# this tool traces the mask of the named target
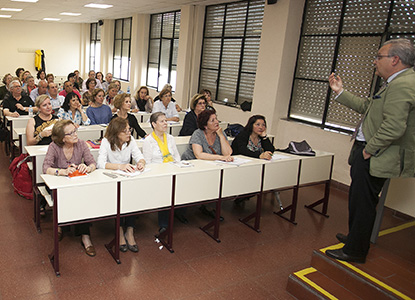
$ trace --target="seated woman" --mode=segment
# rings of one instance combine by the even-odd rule
[[[112,117],[112,113],[111,108],[107,105],[103,104],[104,100],[104,91],[101,89],[95,89],[92,94],[90,106],[87,108],[86,112],[88,117],[91,121],[91,124],[108,124],[110,121]]]
[[[77,170],[82,173],[89,173],[96,170],[95,161],[87,145],[84,141],[78,139],[77,134],[77,129],[74,123],[70,120],[63,120],[56,123],[52,131],[52,137],[53,141],[48,148],[43,165],[43,172],[47,174],[59,176],[67,176]],[[88,256],[96,256],[96,251],[90,239],[89,223],[75,225],[75,235],[81,235],[81,242],[83,245]],[[61,240],[62,233],[60,233],[60,238]]]
[[[113,119],[109,124],[106,130],[104,139],[102,140],[97,161],[98,168],[117,170],[122,170],[126,172],[143,171],[146,163],[142,154],[137,145],[136,141],[131,135],[131,130],[129,125],[127,119],[117,117]],[[134,238],[135,216],[130,216],[121,219],[120,234],[120,250],[125,253],[128,249],[133,252],[138,252],[138,247]],[[137,163],[135,165],[130,164],[132,158]],[[124,236],[123,226],[127,228]]]
[[[192,135],[194,131],[198,128],[197,123],[197,117],[200,113],[206,109],[206,105],[205,96],[201,94],[195,94],[192,99],[191,102],[191,111],[188,113],[186,115],[183,122],[183,125],[180,131],[179,136],[188,136]]]
[[[39,82],[39,81],[44,80],[46,80],[46,74],[44,70],[39,70],[37,73],[35,81],[36,86]]]
[[[166,90],[170,91],[171,94],[172,92],[172,85],[168,83],[167,83],[163,86],[162,90]],[[172,97],[171,96],[171,100],[175,105],[177,112],[181,112],[182,110],[182,108],[177,104],[175,99]],[[161,100],[161,95],[159,94],[154,98],[154,102]]]
[[[172,97],[171,90],[167,88],[163,88],[163,90],[159,93],[160,101],[156,101],[154,104],[153,109],[153,113],[158,112],[162,112],[166,115],[167,121],[173,121],[178,122],[179,120],[179,115],[173,102],[171,102]]]
[[[110,83],[107,90],[107,94],[105,97],[104,104],[105,104],[111,107],[112,112],[116,112],[117,110],[118,109],[114,107],[114,99],[115,97],[118,93],[118,88],[116,84],[114,83]]]
[[[46,75],[46,80],[48,84],[51,83],[55,82],[54,81],[54,75],[51,73],[50,73]]]
[[[211,91],[207,89],[202,89],[200,92],[201,95],[202,93],[205,97],[206,101],[206,109],[214,109],[213,106],[213,102],[211,98]]]
[[[42,95],[36,98],[35,105],[38,109],[39,113],[28,121],[26,128],[26,133],[27,145],[49,145],[52,141],[51,134],[52,136],[52,128],[54,124],[58,121],[57,117],[53,115],[52,105],[50,99],[48,95]]]
[[[144,141],[143,148],[143,152],[144,158],[147,163],[157,163],[155,164],[166,163],[176,161],[180,161],[180,156],[173,136],[166,133],[168,127],[166,115],[161,112],[151,114],[150,121],[153,131]],[[168,225],[168,221],[169,211],[162,211],[158,213],[159,221],[160,233],[165,231]],[[178,209],[176,212],[176,217],[183,223],[188,223],[187,219],[185,218],[183,209]]]
[[[87,89],[82,95],[82,100],[81,98],[82,105],[87,106],[89,105],[92,100],[93,96],[92,95],[95,89],[97,83],[95,79],[93,78],[89,78],[86,82],[86,89]]]
[[[90,125],[91,121],[83,110],[81,102],[78,95],[73,92],[66,94],[64,102],[58,112],[58,118],[61,120],[70,120],[78,127],[81,125]]]
[[[228,162],[233,161],[232,153],[232,149],[228,142],[227,138],[219,124],[215,111],[211,110],[204,110],[199,115],[197,119],[198,128],[191,136],[188,147],[182,155],[182,160],[200,159],[207,160],[220,160]],[[214,210],[209,211],[205,205],[201,205],[201,210],[203,213],[215,219],[215,214]],[[223,217],[220,217],[222,222]]]
[[[233,155],[241,154],[246,156],[263,159],[270,160],[275,149],[271,142],[266,136],[266,121],[264,116],[260,115],[255,115],[250,117],[243,131],[238,134],[233,141],[232,144]]]
[[[8,73],[3,76],[2,81],[4,84],[4,85],[0,87],[0,100],[2,100],[6,98],[6,95],[10,94],[9,88],[9,84],[11,83],[13,77],[12,76],[10,73]]]
[[[133,115],[129,113],[129,112],[131,108],[131,101],[130,94],[123,93],[123,94],[116,95],[113,103],[116,110],[118,109],[118,113],[113,116],[112,118],[121,117],[119,118],[127,119],[130,127],[131,128],[137,133],[137,135],[143,138],[147,135],[145,131],[142,129],[138,123],[137,118]]]
[[[26,84],[22,89],[27,95],[31,95],[29,94],[38,86],[36,86],[34,77],[32,75],[28,75],[26,78]]]
[[[150,113],[152,112],[154,102],[152,98],[149,94],[149,89],[145,86],[141,86],[137,92],[133,100],[132,101],[132,106],[133,112],[143,111]]]

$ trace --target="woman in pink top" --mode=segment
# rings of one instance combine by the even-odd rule
[[[47,174],[59,176],[67,176],[77,170],[82,173],[90,173],[96,169],[96,163],[87,145],[84,141],[78,139],[76,125],[70,120],[63,120],[56,123],[52,130],[52,138],[53,142],[49,145],[48,150],[43,163],[43,172]],[[90,239],[89,223],[84,223],[82,224],[75,225],[75,235],[81,235],[82,239],[81,242],[85,249],[86,254],[90,256],[96,256],[96,251]]]

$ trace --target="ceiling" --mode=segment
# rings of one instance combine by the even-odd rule
[[[208,5],[229,2],[235,2],[235,0],[198,0],[194,1],[186,0],[97,0],[40,0],[36,3],[16,2],[9,0],[0,0],[0,8],[18,8],[23,10],[19,12],[0,11],[0,15],[12,15],[6,20],[24,20],[48,22],[54,21],[43,21],[43,18],[55,18],[62,19],[58,22],[71,23],[92,23],[102,19],[115,19],[129,17],[135,14],[149,14],[179,10],[182,5]],[[114,7],[105,9],[87,8],[83,6],[90,3],[105,4],[110,4]],[[61,12],[81,13],[81,16],[70,16],[60,15]]]

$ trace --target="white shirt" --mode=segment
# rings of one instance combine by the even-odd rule
[[[87,89],[86,87],[86,83],[88,79],[89,78],[85,79],[82,83],[81,91],[84,93]],[[96,82],[96,84],[95,88],[101,88],[102,90],[102,85],[99,79],[95,78]]]
[[[55,99],[50,96],[51,103],[52,105],[52,109],[55,109],[53,110],[60,108],[64,102],[65,99],[66,98],[60,95],[57,95],[57,97]]]
[[[169,103],[167,107],[167,109],[164,105],[161,100],[159,100],[154,102],[152,113],[159,112],[163,112],[166,116],[166,118],[170,118],[175,117],[179,118],[179,115],[176,109],[175,103],[171,101]]]
[[[163,156],[157,142],[151,134],[145,138],[143,145],[143,153],[146,163],[156,163],[158,164],[163,163]],[[167,142],[169,151],[173,157],[175,161],[180,161],[180,155],[177,148],[174,137],[170,134],[166,134],[167,136]]]
[[[130,144],[124,143],[121,150],[117,148],[114,152],[112,150],[109,142],[105,137],[101,142],[99,153],[97,161],[97,167],[102,169],[106,169],[105,168],[106,163],[125,164],[129,164],[132,157],[135,162],[137,162],[141,159],[145,159],[143,155],[139,149],[135,140],[131,135],[131,139]]]

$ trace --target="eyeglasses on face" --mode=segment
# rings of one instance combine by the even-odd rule
[[[121,132],[123,132],[127,134],[131,134],[133,130],[134,129],[130,127],[125,129]]]
[[[77,129],[75,128],[72,132],[66,133],[65,132],[65,136],[75,136],[77,133]]]

